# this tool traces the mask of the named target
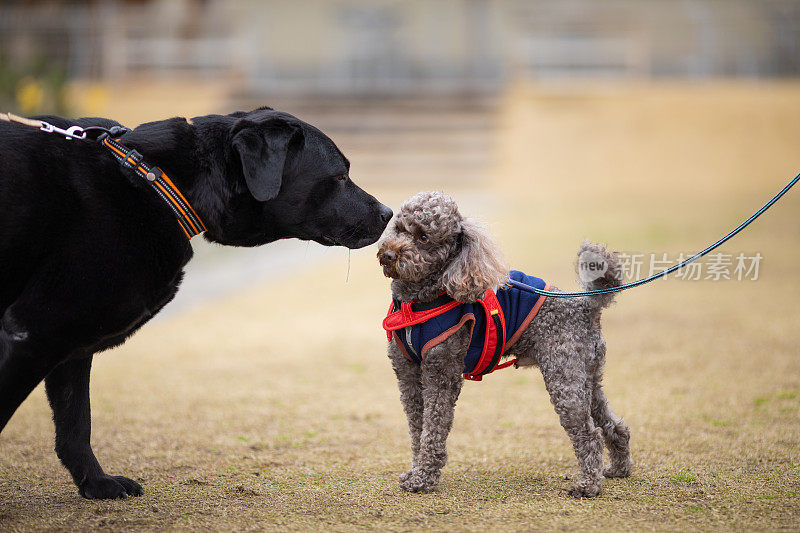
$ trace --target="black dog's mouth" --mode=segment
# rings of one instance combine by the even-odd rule
[[[354,221],[349,224],[334,224],[329,222],[322,227],[317,228],[309,227],[307,229],[311,239],[325,246],[341,246],[351,249],[359,249],[377,242],[387,225],[391,216],[391,210],[386,208],[387,213],[383,214],[381,220],[376,223],[368,218]]]
[[[342,246],[351,249],[357,249],[365,247],[376,242],[379,236],[374,238],[370,237],[352,238],[341,238],[323,234],[314,240],[320,244],[327,246]]]

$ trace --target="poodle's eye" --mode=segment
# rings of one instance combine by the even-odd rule
[[[428,241],[429,239],[427,235],[423,234],[421,234],[418,236],[418,240],[423,243],[429,242]]]
[[[345,181],[347,178],[347,176],[345,175],[340,175],[335,178],[339,181]]]

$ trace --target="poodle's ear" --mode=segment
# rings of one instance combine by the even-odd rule
[[[466,218],[462,221],[461,248],[457,255],[447,267],[444,272],[442,278],[444,288],[448,295],[456,300],[464,302],[473,302],[481,298],[488,289],[496,289],[507,281],[508,271],[502,253],[487,229],[473,219]]]

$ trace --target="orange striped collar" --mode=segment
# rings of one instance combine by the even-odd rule
[[[179,224],[186,236],[190,239],[206,230],[205,225],[186,199],[166,174],[158,166],[151,166],[144,162],[140,153],[133,149],[128,149],[118,143],[118,139],[114,140],[107,136],[102,141],[103,146],[109,149],[110,151],[123,167],[131,169],[151,186],[158,196],[162,198],[176,215]]]

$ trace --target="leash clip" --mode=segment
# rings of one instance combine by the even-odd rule
[[[65,136],[66,140],[77,139],[82,140],[86,138],[86,133],[84,129],[79,126],[73,126],[65,130],[42,120],[40,130],[49,133],[57,133]]]

